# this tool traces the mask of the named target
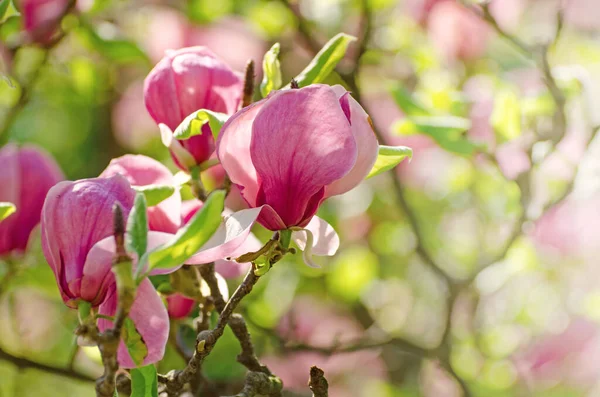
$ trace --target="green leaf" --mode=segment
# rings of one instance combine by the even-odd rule
[[[224,208],[225,191],[218,190],[211,193],[200,210],[196,214],[185,227],[181,228],[171,241],[149,253],[146,254],[149,265],[149,269],[158,268],[167,268],[176,266],[182,264],[204,245],[216,231],[221,223],[221,214]]]
[[[498,93],[494,101],[494,108],[491,116],[490,121],[498,137],[501,142],[509,141],[518,137],[521,135],[521,119],[522,105],[516,92],[510,89],[505,89]]]
[[[372,169],[368,174],[367,178],[373,177],[391,169],[407,158],[412,158],[413,152],[411,148],[403,146],[388,146],[380,145],[377,159]]]
[[[423,117],[419,116],[406,118],[395,124],[394,129],[397,134],[402,135],[408,135],[420,133],[426,134],[436,141],[439,146],[450,152],[466,156],[472,155],[474,151],[482,148],[482,146],[474,143],[465,138],[464,133],[472,126],[468,119],[452,116],[429,116]]]
[[[19,44],[21,28],[21,17],[17,15],[14,15],[7,18],[0,26],[0,42],[11,48]]]
[[[282,75],[280,67],[280,63],[278,58],[280,50],[280,43],[275,43],[267,53],[265,53],[263,60],[263,79],[260,86],[261,94],[264,98],[272,91],[280,88],[282,84]]]
[[[142,193],[144,196],[146,201],[146,205],[149,207],[155,206],[170,197],[175,191],[175,187],[167,185],[159,185],[151,184],[153,185],[137,186],[133,187],[138,193]]]
[[[14,204],[7,202],[0,202],[0,221],[1,221],[5,219],[11,215],[16,212],[16,207]]]
[[[390,91],[394,100],[398,106],[406,116],[426,116],[431,112],[407,90],[401,85],[397,84],[392,87]]]
[[[123,326],[122,331],[121,337],[133,361],[137,366],[142,365],[144,360],[148,354],[148,350],[146,345],[141,335],[136,328],[134,323],[132,319],[126,318]]]
[[[130,373],[131,375],[131,380],[132,392],[131,397],[158,397],[158,384],[156,367],[153,365],[148,365],[146,366],[132,369]]]
[[[134,42],[121,39],[109,40],[103,38],[95,32],[91,26],[83,25],[78,31],[80,36],[87,44],[95,49],[112,62],[123,65],[125,64],[140,63],[150,64],[150,61],[148,57]]]
[[[9,0],[0,0],[0,20],[2,20],[11,1]]]
[[[201,109],[186,117],[182,123],[178,126],[174,132],[174,138],[182,140],[188,139],[194,136],[203,134],[202,128],[207,122],[215,139],[218,137],[221,128],[229,117],[228,115],[205,109]]]
[[[345,55],[348,47],[351,42],[356,40],[356,37],[343,33],[339,33],[326,43],[324,47],[319,51],[310,63],[295,79],[299,86],[302,87],[315,83],[323,82]]]
[[[148,224],[146,200],[145,195],[141,193],[137,193],[133,207],[129,215],[127,222],[126,244],[128,249],[129,250],[136,253],[138,258],[141,258],[145,253],[147,249]]]

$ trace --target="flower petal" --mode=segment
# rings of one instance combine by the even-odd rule
[[[347,192],[358,185],[370,172],[377,158],[379,145],[372,126],[369,116],[358,102],[340,85],[336,85],[331,88],[340,96],[340,103],[345,112],[349,112],[350,116],[349,119],[358,150],[357,159],[352,169],[342,178],[327,186],[325,193],[325,197],[329,197]]]
[[[215,261],[215,268],[216,272],[225,278],[235,278],[239,277],[247,272],[249,268],[248,263],[239,263],[234,260],[223,259]],[[246,253],[258,251],[263,245],[251,232],[248,237],[240,247],[231,254],[231,257],[238,257]]]
[[[154,363],[162,359],[164,354],[169,332],[169,319],[167,311],[160,297],[152,285],[149,279],[144,279],[138,287],[135,299],[128,317],[134,322],[137,331],[141,336],[148,350],[148,355],[144,358],[142,366]],[[137,367],[130,355],[124,342],[121,340],[117,354],[119,365],[123,368],[133,368]],[[99,313],[108,316],[114,316],[117,308],[117,295],[113,288],[113,293],[99,306]],[[98,326],[101,332],[112,326],[111,320],[101,319],[98,322]]]
[[[305,229],[310,231],[313,236],[312,253],[319,256],[331,256],[335,254],[339,248],[340,242],[339,237],[333,227],[321,218],[314,216]],[[307,243],[307,234],[301,231],[295,231],[292,236],[293,241],[297,244],[300,249],[304,251]]]
[[[300,226],[314,215],[323,196],[322,189],[347,174],[356,162],[357,150],[351,127],[339,103],[337,95],[328,85],[312,85],[305,88],[280,91],[270,97],[257,115],[252,126],[252,136],[250,148],[251,158],[260,182],[256,205],[268,204],[273,208],[287,226]]]
[[[216,232],[206,244],[196,254],[186,261],[186,264],[204,264],[228,257],[232,256],[246,240],[250,234],[252,226],[256,221],[261,212],[262,208],[258,207],[239,211],[226,218]]]
[[[134,186],[160,185],[175,186],[175,181],[172,174],[166,166],[159,162],[149,157],[141,155],[124,155],[111,161],[107,168],[101,173],[100,177],[109,177],[118,174],[123,176]],[[148,220],[150,230],[171,233],[176,233],[180,227],[181,197],[179,191],[175,191],[171,196],[157,205],[148,208]]]
[[[250,152],[250,148],[252,137],[252,124],[257,114],[266,102],[266,100],[262,100],[244,108],[232,116],[223,126],[217,141],[217,157],[233,183],[239,186],[243,197],[251,207],[255,207],[258,190],[258,185],[256,171],[252,163]]]

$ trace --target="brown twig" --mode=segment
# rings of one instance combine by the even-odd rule
[[[259,372],[251,371],[247,373],[245,382],[242,391],[233,397],[244,397],[265,396],[272,397],[281,396],[283,385],[280,379],[274,376]]]
[[[246,65],[244,82],[243,93],[242,108],[243,108],[251,104],[253,99],[255,86],[255,66],[253,60],[249,60]]]
[[[60,376],[66,377],[77,380],[93,382],[94,378],[77,372],[71,369],[54,367],[33,361],[26,358],[14,356],[8,353],[0,348],[0,360],[10,362],[18,368],[21,369],[33,369]]]
[[[116,385],[116,374],[119,368],[117,357],[117,352],[120,342],[121,336],[121,332],[135,298],[135,284],[133,280],[131,259],[128,255],[125,249],[125,222],[122,207],[117,203],[113,206],[114,226],[114,236],[116,248],[116,256],[113,265],[113,269],[117,285],[117,294],[118,304],[112,328],[108,329],[102,333],[97,333],[95,326],[87,327],[92,329],[90,333],[97,343],[101,354],[104,367],[104,373],[96,382],[96,393],[98,397],[113,397]]]
[[[265,366],[260,363],[255,353],[250,334],[244,319],[240,314],[233,314],[228,323],[234,334],[239,341],[242,350],[236,360],[251,371],[264,373],[272,376],[272,372]],[[214,263],[206,265],[203,265],[200,269],[201,275],[208,285],[211,291],[211,295],[214,301],[216,310],[220,313],[225,309],[225,302],[218,288],[218,282],[215,275]]]
[[[324,375],[324,371],[316,366],[312,366],[310,369],[310,374],[309,381],[308,385],[313,393],[313,397],[328,397],[328,389],[329,385]]]
[[[8,110],[4,120],[4,124],[0,130],[0,146],[4,145],[8,140],[8,133],[20,113],[29,102],[31,96],[31,92],[36,84],[43,68],[48,62],[50,50],[58,45],[66,35],[63,31],[56,38],[46,45],[44,47],[45,51],[43,57],[38,66],[33,72],[30,78],[26,83],[21,85],[21,90],[20,95],[16,104]],[[63,18],[74,10],[76,4],[76,0],[70,0],[69,3],[61,15],[59,15],[53,23]]]
[[[242,299],[249,294],[260,277],[255,275],[253,266],[249,271],[243,281],[233,294],[228,302],[225,304],[214,329],[200,332],[197,337],[195,351],[187,366],[182,370],[177,370],[169,372],[163,379],[166,388],[166,392],[171,395],[177,395],[182,388],[194,378],[204,360],[210,353],[220,337],[221,337],[227,324],[232,316],[235,309]]]

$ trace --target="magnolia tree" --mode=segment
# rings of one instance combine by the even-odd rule
[[[388,83],[388,89],[404,116],[389,128],[401,135],[422,134],[427,140],[414,140],[415,162],[394,168],[413,156],[413,150],[384,131],[366,109],[360,67],[368,56],[376,6],[367,1],[360,4],[360,26],[354,36],[340,32],[322,46],[299,8],[285,1],[277,2],[294,21],[311,57],[287,77],[279,60],[284,47],[277,41],[259,59],[249,59],[242,74],[216,53],[228,49],[186,45],[192,39],[182,39],[153,62],[131,41],[111,38],[101,18],[108,5],[61,0],[0,1],[1,30],[6,52],[6,90],[12,90],[0,137],[0,254],[6,267],[0,294],[11,288],[13,277],[31,267],[32,256],[50,268],[63,304],[77,315],[75,324],[68,324],[76,339],[68,368],[48,365],[0,350],[0,360],[86,381],[93,375],[73,369],[79,350],[98,354],[103,370],[95,379],[95,395],[103,397],[126,395],[140,397],[194,395],[279,396],[312,393],[315,397],[357,395],[351,383],[336,380],[355,372],[358,378],[386,379],[397,367],[418,363],[420,392],[428,396],[491,395],[481,384],[487,378],[497,390],[509,390],[519,375],[529,391],[536,390],[543,365],[558,365],[571,353],[556,346],[566,342],[581,352],[599,333],[584,318],[566,327],[558,339],[531,345],[516,327],[496,323],[493,307],[509,299],[495,284],[493,270],[505,277],[534,249],[528,241],[543,244],[556,221],[547,212],[567,197],[573,187],[573,171],[559,194],[540,197],[536,192],[539,171],[568,137],[577,95],[568,72],[553,70],[547,57],[561,36],[565,9],[558,8],[558,25],[549,45],[528,44],[513,34],[500,2],[429,1],[408,3],[414,29],[424,29],[439,48],[439,55],[451,69],[461,62],[475,69],[492,35],[507,42],[528,59],[537,95],[522,113],[516,92],[500,84],[490,101],[468,69],[460,93],[472,96],[471,102],[456,100],[448,92],[429,98],[404,84]],[[138,88],[146,108],[113,112],[135,122],[115,122],[114,129],[129,132],[141,124],[135,117],[146,117],[162,145],[155,156],[124,154],[104,163],[102,173],[68,181],[54,159],[41,146],[12,142],[11,133],[37,93],[35,89],[47,59],[74,34],[116,64],[140,59],[153,65]],[[333,256],[347,240],[365,239],[360,221],[337,230],[316,212],[341,196],[361,189],[361,182],[384,173],[374,181],[390,180],[384,200],[403,218],[378,229],[370,244],[393,256],[409,246],[420,268],[413,291],[421,289],[443,303],[433,308],[424,303],[410,315],[408,307],[417,296],[399,276],[375,280],[368,264],[372,253],[359,250],[341,253],[359,258],[354,266],[326,282],[354,305],[357,319],[341,314],[335,304],[314,297],[289,300],[290,294],[271,293],[271,306],[281,306],[279,326],[264,327],[243,306],[256,286],[297,289],[297,276],[285,276],[295,257],[309,267],[300,270],[314,278],[330,263],[314,256]],[[416,212],[420,201],[405,190],[445,172],[443,157],[461,159],[464,174],[482,172],[482,182],[473,183],[475,195],[487,190],[514,205],[495,215],[505,221],[485,230],[478,249],[472,258],[457,248],[462,223],[446,222],[445,254],[427,237],[428,227]],[[232,352],[219,350],[230,330],[237,343],[237,362],[245,367],[243,381],[222,382],[206,376],[209,357]],[[288,355],[273,356],[259,354],[249,330],[269,334]],[[23,76],[13,76],[29,50],[38,63]],[[593,124],[576,145],[587,148],[598,129]],[[359,395],[397,395],[392,389],[372,388]],[[474,216],[488,217],[497,207],[474,209]],[[80,81],[94,65],[80,61]],[[427,161],[417,159],[434,148],[441,150]],[[373,105],[373,115],[390,113]],[[203,15],[204,2],[190,15]],[[181,356],[176,366],[168,354]],[[419,179],[419,171],[435,173]],[[425,317],[436,325],[423,327]],[[397,224],[407,228],[404,237]],[[184,36],[195,34],[186,27]]]

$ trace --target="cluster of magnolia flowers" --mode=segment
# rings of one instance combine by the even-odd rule
[[[160,266],[149,266],[144,252],[128,252],[136,266],[148,270],[135,273],[149,276],[172,273],[184,265],[199,265],[216,262],[216,271],[227,277],[237,276],[246,269],[226,258],[238,258],[239,263],[257,259],[243,254],[261,250],[262,245],[250,232],[256,222],[296,243],[308,265],[314,265],[310,255],[334,255],[340,241],[331,226],[315,214],[325,199],[349,191],[367,177],[376,162],[379,146],[367,114],[343,87],[318,84],[271,91],[264,99],[241,108],[244,81],[241,75],[231,69],[206,48],[194,47],[169,52],[145,78],[145,105],[158,126],[175,163],[183,172],[194,175],[210,167],[222,167],[233,185],[238,189],[248,208],[234,213],[225,209],[216,232],[198,249]],[[156,250],[181,237],[185,226],[200,214],[209,201],[182,201],[177,180],[164,165],[146,156],[128,155],[112,160],[99,177],[74,181],[62,181],[63,175],[53,160],[38,148],[8,145],[0,151],[2,200],[16,203],[18,211],[0,223],[0,255],[24,250],[32,230],[40,220],[43,252],[54,273],[62,299],[68,307],[76,309],[84,304],[97,314],[99,330],[109,328],[117,307],[116,280],[111,268],[115,255],[113,208],[118,203],[126,219],[133,210],[138,192],[158,186],[170,188],[168,198],[147,203],[147,251]],[[147,348],[142,360],[133,358],[122,341],[118,353],[119,366],[126,368],[157,362],[162,358],[169,333],[169,317],[185,317],[194,308],[194,300],[178,294],[167,297],[168,311],[148,276],[138,279],[136,296],[129,315]],[[194,123],[201,123],[193,134],[181,134]]]

